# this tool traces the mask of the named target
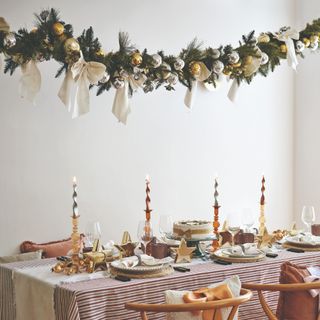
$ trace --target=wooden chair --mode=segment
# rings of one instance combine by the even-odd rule
[[[252,291],[245,289],[241,289],[240,296],[232,298],[220,300],[211,301],[207,302],[202,302],[179,304],[150,304],[128,303],[125,304],[125,308],[131,310],[139,311],[141,316],[141,320],[148,320],[147,314],[146,312],[162,313],[175,312],[187,312],[209,310],[216,310],[222,308],[228,307],[232,307],[229,315],[228,320],[233,320],[238,309],[240,304],[244,303],[251,299],[252,295]],[[217,319],[217,312],[214,312],[212,320]]]
[[[260,302],[261,305],[265,313],[270,320],[279,320],[268,305],[263,295],[263,291],[279,291],[286,292],[303,291],[313,289],[320,289],[320,280],[319,282],[305,283],[283,284],[263,284],[249,283],[245,284],[245,283],[242,284],[242,288],[244,288],[249,289],[253,291],[257,291]]]

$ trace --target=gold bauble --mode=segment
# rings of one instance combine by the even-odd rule
[[[38,30],[38,28],[34,27],[36,28],[34,28],[29,32],[32,33],[36,33]]]
[[[239,61],[238,63],[234,64],[232,64],[232,67],[237,68],[239,68],[240,67],[242,63]]]
[[[319,37],[316,35],[314,35],[310,37],[310,42],[313,43],[317,43],[319,41]]]
[[[281,44],[280,47],[280,52],[282,53],[286,53],[287,51],[287,46],[285,44]]]
[[[64,25],[62,23],[58,22],[57,22],[53,24],[52,28],[55,35],[59,36],[63,34],[64,32]]]
[[[263,33],[261,34],[260,35],[257,40],[259,44],[260,43],[268,43],[270,40],[270,38],[268,34]]]
[[[96,50],[96,54],[95,52],[96,56],[100,57],[104,57],[105,55],[105,54],[104,50],[100,48],[97,52]]]
[[[225,69],[224,67],[223,74],[228,76],[231,75],[232,71],[233,70],[229,67],[226,67]]]
[[[191,62],[190,65],[189,70],[190,68],[190,73],[194,76],[199,76],[201,72],[201,65],[197,62]]]
[[[136,53],[133,53],[131,57],[131,61],[132,65],[137,66],[141,64],[143,59],[141,54],[138,52],[134,52]]]
[[[305,47],[309,47],[311,42],[310,41],[308,38],[303,38],[303,42],[305,45]]]
[[[253,59],[254,58],[250,55],[249,55],[245,57],[244,60],[244,64],[248,65],[252,63]]]
[[[73,53],[74,52],[79,52],[80,50],[80,46],[78,41],[74,38],[68,38],[64,43],[64,48],[66,53],[69,54]]]

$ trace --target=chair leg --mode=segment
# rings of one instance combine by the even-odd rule
[[[141,317],[142,320],[148,320],[148,319],[147,315],[145,311],[141,311],[140,313]]]
[[[278,320],[278,319],[274,314],[268,305],[264,298],[263,294],[261,290],[258,290],[258,294],[260,302],[261,305],[265,313],[268,317],[269,320]]]
[[[227,320],[231,320],[235,318],[234,317],[238,309],[238,306],[233,306],[231,310]]]

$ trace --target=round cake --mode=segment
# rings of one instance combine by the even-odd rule
[[[213,229],[212,222],[203,220],[183,220],[175,222],[174,221],[173,228],[173,237],[177,238],[194,239],[203,239],[209,237],[213,235]]]

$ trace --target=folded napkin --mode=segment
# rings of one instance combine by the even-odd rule
[[[162,239],[161,240],[165,243],[170,246],[179,246],[180,244],[180,240],[170,239],[165,236],[164,236],[160,238]]]
[[[311,234],[299,234],[297,235],[290,238],[290,239],[294,241],[306,243],[313,245],[319,245],[320,243],[320,236],[315,236]]]
[[[132,268],[139,265],[146,266],[154,266],[172,263],[174,261],[172,257],[168,257],[161,259],[155,259],[154,257],[143,254],[139,256],[134,256],[120,260],[120,265],[121,265],[127,268]]]
[[[186,303],[205,302],[230,298],[234,297],[233,296],[232,292],[227,284],[222,284],[212,288],[202,288],[192,292],[186,293],[183,297],[183,301]],[[202,314],[202,320],[209,320],[213,319],[214,314],[216,311],[215,320],[223,320],[221,309],[212,310],[196,311],[191,313],[197,315]]]
[[[256,255],[262,252],[258,249],[256,244],[254,243],[245,243],[247,244],[233,246],[233,247],[226,248],[230,254],[237,255]]]

